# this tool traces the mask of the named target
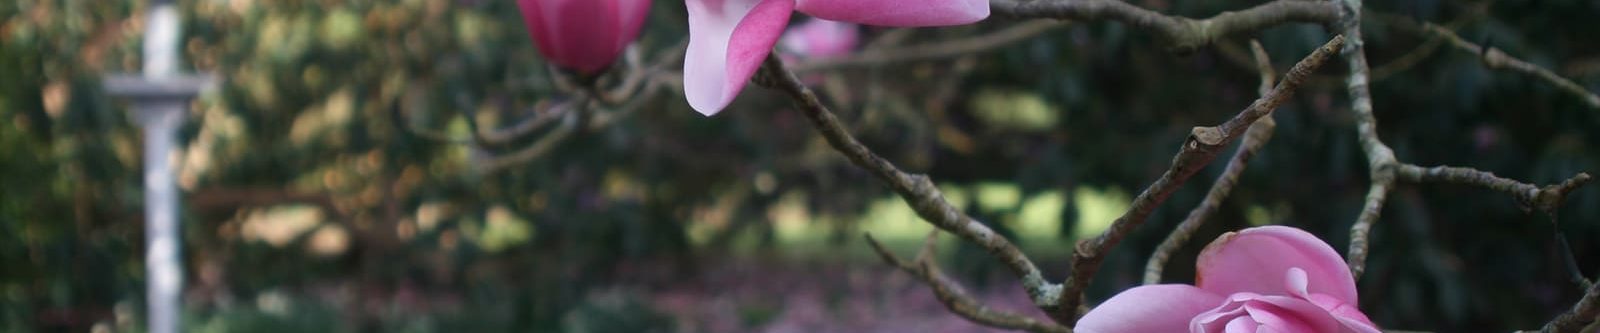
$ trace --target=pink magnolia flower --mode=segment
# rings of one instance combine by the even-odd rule
[[[684,65],[684,89],[691,107],[706,115],[713,115],[730,103],[757,69],[776,43],[793,12],[799,11],[821,19],[874,25],[903,27],[955,25],[973,23],[989,16],[988,0],[685,0],[690,28],[690,41]]]
[[[627,45],[638,37],[652,0],[517,0],[524,22],[538,49],[548,61],[558,66],[587,74],[594,74],[604,69],[614,61]]]
[[[1075,329],[1078,333],[1205,332],[1279,332],[1292,333],[1381,332],[1357,307],[1357,294],[1353,278],[1344,262],[1330,246],[1305,231],[1285,226],[1263,226],[1223,235],[1206,247],[1198,257],[1196,285],[1171,284],[1140,286],[1119,293],[1092,310],[1079,321]]]
[[[783,50],[804,58],[808,57],[823,58],[836,57],[850,54],[858,44],[859,38],[856,24],[819,19],[813,19],[789,29],[780,40],[780,45]]]

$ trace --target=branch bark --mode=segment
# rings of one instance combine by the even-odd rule
[[[1393,168],[1397,163],[1392,149],[1380,140],[1377,134],[1377,126],[1372,104],[1369,78],[1370,70],[1366,57],[1360,27],[1361,0],[1340,0],[1340,6],[1346,17],[1339,25],[1342,33],[1350,39],[1342,53],[1348,67],[1347,86],[1351,101],[1351,110],[1355,115],[1357,132],[1362,149],[1368,159],[1370,184],[1363,208],[1351,230],[1351,244],[1348,250],[1347,260],[1354,277],[1358,279],[1364,271],[1369,231],[1380,215],[1388,193],[1393,188],[1394,180]]]
[[[1246,131],[1245,136],[1225,168],[1202,201],[1157,248],[1147,263],[1144,278],[1144,284],[1156,284],[1160,282],[1163,270],[1170,257],[1186,243],[1210,215],[1214,214],[1224,199],[1228,196],[1250,160],[1256,153],[1272,136],[1276,124],[1270,114],[1259,120]],[[1258,92],[1263,98],[1271,94],[1275,80],[1275,72],[1264,49],[1258,41],[1252,39],[1251,46],[1256,64],[1261,76],[1261,82]]]
[[[1582,86],[1549,70],[1534,64],[1516,58],[1496,48],[1483,46],[1467,41],[1449,29],[1430,23],[1425,23],[1423,28],[1426,32],[1442,38],[1461,51],[1480,57],[1483,64],[1490,69],[1510,70],[1532,76],[1547,82],[1565,92],[1577,97],[1589,107],[1595,109],[1600,109],[1600,96],[1587,90]]]
[[[1070,333],[1071,329],[1052,322],[1040,321],[1028,316],[991,308],[979,302],[963,290],[959,284],[945,276],[933,263],[933,248],[937,233],[937,229],[925,242],[921,251],[912,261],[906,261],[896,256],[869,234],[865,235],[866,240],[885,262],[906,272],[931,287],[937,298],[952,312],[974,322],[993,327],[1033,332]]]
[[[1578,332],[1586,326],[1596,321],[1597,316],[1600,316],[1600,283],[1590,285],[1586,294],[1568,311],[1556,317],[1542,328],[1540,332],[1551,333],[1559,333]]]
[[[1431,37],[1421,44],[1399,57],[1372,69],[1370,81],[1382,81],[1394,75],[1405,71],[1420,63],[1433,54],[1443,45],[1445,39],[1438,37]],[[1445,24],[1445,28],[1455,30],[1469,23],[1479,20],[1488,14],[1488,9],[1495,0],[1484,0],[1469,5],[1461,16]],[[1425,33],[1424,29],[1411,18],[1399,15],[1368,11],[1366,15],[1373,15],[1386,22],[1394,24],[1404,30],[1408,30],[1414,33]]]
[[[878,156],[852,136],[833,114],[810,89],[803,85],[795,74],[787,69],[777,55],[769,55],[763,66],[765,80],[773,87],[786,93],[796,102],[798,108],[830,146],[845,156],[855,165],[866,170],[886,184],[907,202],[920,217],[940,229],[957,235],[980,246],[1005,265],[1022,280],[1023,286],[1036,306],[1046,309],[1053,309],[1059,304],[1060,286],[1047,281],[1032,261],[1010,241],[948,203],[933,182],[924,175],[906,173],[900,170],[892,163]],[[1062,322],[1067,318],[1053,318]]]
[[[935,42],[925,44],[884,49],[872,49],[840,58],[829,58],[805,61],[793,65],[789,68],[798,73],[857,67],[865,67],[902,62],[936,60],[954,58],[1001,48],[1068,25],[1069,23],[1050,21],[1035,21],[1021,23],[1006,29],[982,35],[958,39]]]
[[[1591,181],[1592,177],[1586,173],[1580,173],[1559,184],[1555,184],[1542,187],[1496,176],[1492,173],[1470,168],[1442,166],[1427,168],[1409,164],[1400,164],[1396,170],[1397,174],[1401,180],[1413,182],[1443,182],[1458,183],[1477,186],[1510,194],[1519,202],[1525,210],[1537,209],[1549,215],[1554,215],[1554,211],[1560,207],[1569,193]]]
[[[1355,114],[1358,136],[1369,163],[1370,185],[1363,208],[1351,228],[1351,243],[1348,250],[1347,261],[1354,277],[1358,279],[1364,273],[1371,229],[1378,219],[1388,194],[1398,181],[1419,182],[1450,182],[1467,184],[1510,193],[1527,209],[1536,208],[1548,214],[1560,207],[1569,192],[1589,182],[1591,177],[1585,173],[1580,173],[1560,184],[1543,187],[1498,177],[1489,172],[1463,167],[1442,167],[1425,168],[1398,161],[1391,148],[1379,139],[1369,88],[1369,68],[1365,56],[1359,28],[1361,8],[1361,0],[1341,0],[1348,19],[1340,25],[1350,41],[1343,54],[1349,67],[1347,83],[1352,102],[1351,109]],[[1448,41],[1457,47],[1482,54],[1486,63],[1493,62],[1523,70],[1532,65],[1510,57],[1492,48],[1485,50],[1475,44],[1467,42],[1445,28],[1426,23],[1424,28]],[[1554,77],[1548,70],[1532,67],[1543,72],[1540,77]],[[1524,65],[1508,65],[1512,63],[1519,63]]]
[[[1205,19],[1196,19],[1166,15],[1117,0],[1083,0],[1061,1],[1039,0],[992,0],[991,7],[996,16],[1023,18],[1048,18],[1078,20],[1115,20],[1154,32],[1164,39],[1174,52],[1185,53],[1194,51],[1228,35],[1257,31],[1291,22],[1331,24],[1339,21],[1341,13],[1338,7],[1330,2],[1286,0],[1276,0],[1244,10],[1224,12]]]
[[[1328,57],[1342,46],[1345,39],[1341,36],[1336,36],[1295,65],[1269,94],[1258,99],[1234,117],[1215,127],[1195,127],[1167,171],[1156,181],[1135,198],[1128,211],[1112,223],[1108,229],[1097,237],[1078,242],[1072,261],[1072,272],[1064,284],[1061,306],[1056,310],[1069,313],[1078,306],[1084,292],[1097,271],[1106,254],[1129,233],[1144,222],[1150,213],[1199,170],[1212,161],[1222,148],[1236,140],[1257,120],[1267,115],[1292,96],[1294,92]],[[1076,323],[1076,315],[1070,315],[1074,320],[1068,324]]]

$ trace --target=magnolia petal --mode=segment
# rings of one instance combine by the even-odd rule
[[[519,0],[518,5],[527,28],[540,51],[548,61],[559,66],[587,73],[597,72],[609,66],[616,58],[624,47],[636,37],[643,23],[643,15],[638,13],[633,21],[620,21],[622,12],[617,1],[598,1],[594,0],[576,1]],[[634,7],[641,2],[647,10],[648,1],[624,0]]]
[[[1265,304],[1246,304],[1244,308],[1251,320],[1274,331],[1281,332],[1313,333],[1324,332],[1332,333],[1332,330],[1319,330],[1301,318],[1299,313]],[[1338,323],[1325,313],[1321,313],[1320,319],[1329,319],[1323,323],[1328,324],[1336,328]]]
[[[818,18],[871,25],[905,27],[942,26],[970,24],[984,19],[990,15],[989,0],[797,0],[796,10]]]
[[[1242,318],[1247,318],[1251,322],[1258,324],[1256,331],[1284,332],[1327,333],[1340,332],[1341,324],[1333,315],[1303,299],[1297,297],[1266,295],[1245,292],[1230,295],[1225,303],[1218,307],[1195,317],[1189,326],[1191,332],[1234,332],[1235,327],[1249,327],[1237,322]]]
[[[684,75],[684,88],[689,104],[697,111],[708,116],[716,114],[729,104],[759,67],[781,35],[793,10],[794,0],[686,0],[690,30],[690,42],[685,54]]]
[[[841,56],[850,54],[859,42],[856,24],[818,19],[813,19],[789,28],[780,41],[782,48],[788,52],[804,57],[828,58]]]
[[[1309,233],[1295,228],[1280,226],[1263,226],[1223,235],[1206,247],[1198,257],[1196,285],[1200,288],[1221,295],[1248,292],[1266,295],[1294,295],[1298,292],[1328,295],[1346,304],[1358,304],[1354,281],[1343,260],[1329,245]],[[1303,270],[1304,281],[1299,282],[1305,286],[1303,291],[1291,291],[1285,282],[1285,273],[1293,269]]]
[[[620,50],[624,49],[635,40],[641,32],[647,17],[653,0],[616,0],[617,14],[622,33],[616,43],[617,49]]]
[[[1307,300],[1332,314],[1349,332],[1372,333],[1382,332],[1377,327],[1367,316],[1354,306],[1341,302],[1333,297],[1321,294],[1310,294]]]
[[[1236,317],[1229,321],[1224,328],[1224,332],[1229,333],[1257,333],[1258,331],[1265,330],[1262,325],[1253,320],[1248,317],[1240,316],[1242,317]]]
[[[1121,333],[1156,333],[1179,332],[1186,331],[1192,318],[1223,303],[1224,297],[1187,285],[1175,284],[1165,284],[1134,287],[1119,293],[1093,309],[1081,318],[1073,331],[1080,333],[1096,333],[1100,332]]]

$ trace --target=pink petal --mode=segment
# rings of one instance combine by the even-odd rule
[[[1237,323],[1240,318],[1248,318],[1252,322],[1259,324],[1256,331],[1326,333],[1339,332],[1340,323],[1329,313],[1305,300],[1296,297],[1265,295],[1245,292],[1230,295],[1225,304],[1195,317],[1190,326],[1192,332],[1234,332],[1233,327],[1245,327]]]
[[[540,52],[553,64],[586,73],[596,72],[609,66],[627,45],[633,41],[639,33],[649,6],[649,0],[518,0],[518,4],[528,30]]]
[[[697,111],[709,116],[719,112],[733,100],[769,53],[786,25],[794,6],[794,0],[686,0],[690,30],[690,42],[685,56],[684,75],[684,88],[689,103]]]
[[[1379,332],[1374,324],[1358,309],[1335,298],[1324,294],[1313,294],[1308,291],[1308,273],[1299,268],[1291,268],[1287,273],[1285,286],[1291,294],[1306,300],[1330,313],[1344,325],[1349,331],[1360,332]]]
[[[1313,294],[1307,299],[1312,303],[1324,309],[1334,316],[1345,327],[1347,332],[1373,333],[1377,333],[1381,332],[1374,323],[1357,308],[1349,304],[1344,303],[1330,296],[1319,294]]]
[[[1227,295],[1242,292],[1249,292],[1267,295],[1296,295],[1285,286],[1285,273],[1294,267],[1303,270],[1305,277],[1305,292],[1312,294],[1326,294],[1346,304],[1358,304],[1354,281],[1344,262],[1336,252],[1324,242],[1309,233],[1295,228],[1280,226],[1263,226],[1223,235],[1206,247],[1198,257],[1196,286],[1213,293]]]
[[[870,25],[908,27],[962,25],[976,22],[990,16],[989,0],[798,0],[796,10],[819,18]]]
[[[1327,328],[1337,327],[1337,323],[1332,317],[1318,309],[1305,309],[1315,312],[1305,313],[1297,313],[1292,310],[1264,304],[1251,304],[1244,307],[1252,321],[1256,322],[1265,327],[1278,332],[1294,332],[1305,333],[1332,332],[1332,330],[1319,330],[1306,321],[1302,316],[1307,316],[1325,320],[1321,322]]]
[[[621,24],[622,34],[617,41],[617,46],[619,50],[624,49],[636,39],[641,31],[648,15],[652,0],[616,0],[617,4],[617,16]]]
[[[1261,325],[1248,317],[1241,316],[1235,318],[1227,323],[1223,332],[1232,333],[1255,333],[1262,329]]]
[[[1192,318],[1223,303],[1224,297],[1187,285],[1171,284],[1134,287],[1119,293],[1093,309],[1080,319],[1073,331],[1080,333],[1095,333],[1099,332],[1122,333],[1161,333],[1186,331]]]
[[[806,22],[793,26],[785,33],[780,42],[784,50],[805,57],[815,57],[824,58],[841,56],[850,54],[858,43],[859,39],[856,25],[848,23],[818,19],[813,19]]]

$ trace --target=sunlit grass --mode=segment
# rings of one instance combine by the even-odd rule
[[[504,206],[494,206],[489,209],[481,221],[476,217],[469,215],[463,217],[458,227],[464,239],[486,252],[493,253],[502,251],[531,240],[536,232],[530,222],[520,218]]]
[[[874,199],[861,215],[844,217],[813,214],[807,209],[806,196],[800,193],[788,193],[770,208],[768,215],[772,220],[777,251],[794,257],[830,257],[874,260],[875,256],[860,238],[863,233],[871,234],[895,251],[908,254],[914,252],[933,226],[924,221],[898,196],[887,196]],[[966,202],[975,202],[980,210],[997,219],[988,223],[1004,223],[1018,234],[1016,242],[1028,252],[1035,255],[1064,255],[1070,253],[1072,241],[1061,237],[1062,216],[1070,199],[1077,208],[1078,222],[1073,230],[1073,239],[1100,233],[1129,206],[1129,196],[1119,188],[1099,189],[1080,187],[1073,190],[1070,196],[1062,191],[1047,191],[1025,196],[1015,183],[980,183],[967,187],[943,187],[942,191],[953,205],[964,207]],[[940,237],[941,248],[948,248],[959,240],[949,234]],[[843,226],[852,226],[841,238],[838,229]],[[735,248],[745,253],[749,246]]]
[[[1129,195],[1120,189],[1115,187],[1103,190],[1086,187],[1077,187],[1074,191],[1074,202],[1078,210],[1078,222],[1073,234],[1078,238],[1082,238],[1087,235],[1095,235],[1104,231],[1114,220],[1122,215],[1128,208],[1131,202]]]

